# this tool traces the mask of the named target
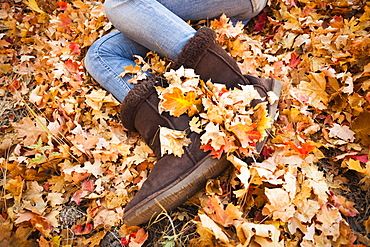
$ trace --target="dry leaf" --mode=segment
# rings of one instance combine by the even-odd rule
[[[185,136],[187,136],[186,131],[180,131],[171,129],[164,127],[160,127],[159,131],[159,135],[161,147],[161,155],[170,154],[180,157],[184,154],[184,150],[183,148],[187,146],[191,143],[190,139]]]
[[[185,113],[185,112],[193,110],[195,106],[196,105],[200,103],[200,101],[197,97],[195,93],[196,92],[191,91],[186,93],[184,93],[177,87],[172,87],[170,92],[166,92],[162,94],[162,98],[163,98],[160,103],[160,107],[165,111],[167,111],[173,116],[177,117]]]
[[[211,230],[216,239],[219,239],[224,242],[228,244],[229,240],[227,236],[217,224],[210,218],[205,214],[198,214],[200,218],[202,226]]]
[[[329,129],[329,136],[332,137],[337,137],[341,139],[349,142],[353,142],[355,139],[355,132],[351,130],[348,126],[342,126],[338,124],[334,123],[333,127]]]

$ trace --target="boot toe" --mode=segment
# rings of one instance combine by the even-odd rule
[[[197,164],[185,169],[181,169],[187,157],[178,158],[171,155],[167,155],[158,161],[147,180],[144,183],[141,189],[127,205],[124,212],[124,223],[129,226],[139,225],[145,223],[165,210],[169,211],[174,209],[185,202],[196,193],[205,186],[207,179],[216,177],[224,171],[229,165],[225,155],[220,159],[215,159],[208,155],[201,159]],[[172,168],[167,165],[171,164]]]

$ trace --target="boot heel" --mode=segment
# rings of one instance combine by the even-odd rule
[[[271,91],[275,93],[278,98],[280,98],[282,87],[282,82],[278,80],[274,79],[272,79],[272,89]],[[270,115],[273,120],[276,120],[277,116],[277,111],[278,103],[279,99],[272,104],[270,104],[268,110]]]
[[[270,79],[272,80],[272,89],[271,91],[275,93],[278,98],[280,98],[282,87],[282,82],[278,80],[274,79]],[[269,114],[274,121],[276,120],[278,116],[277,111],[279,100],[276,100],[273,104],[269,104],[268,110]],[[261,141],[256,144],[256,150],[258,153],[262,153],[261,152],[265,143],[269,137],[267,136]],[[270,129],[268,129],[266,130],[267,134],[270,134]]]

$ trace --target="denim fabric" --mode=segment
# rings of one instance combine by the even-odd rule
[[[139,55],[144,57],[149,50],[155,51],[159,54],[174,60],[188,40],[194,35],[195,30],[184,21],[190,20],[211,19],[219,17],[223,13],[234,19],[243,21],[253,17],[259,13],[265,5],[267,0],[156,0],[105,0],[105,10],[108,17],[117,30],[110,33],[97,40],[90,48],[85,59],[85,67],[92,77],[108,91],[114,95],[118,101],[122,102],[124,98],[133,86],[127,82],[131,77],[127,75],[121,79],[118,75],[123,72],[123,68],[134,63],[133,55]]]

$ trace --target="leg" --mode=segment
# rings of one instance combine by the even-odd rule
[[[96,81],[109,92],[113,94],[118,101],[122,102],[124,98],[133,85],[127,82],[131,78],[128,74],[122,78],[117,76],[125,70],[121,67],[124,67],[135,64],[133,55],[139,55],[144,57],[149,50],[128,38],[117,30],[104,36],[95,42],[89,49],[85,59],[85,66],[87,70]]]
[[[125,32],[125,36],[116,31],[103,37],[94,43],[90,48],[85,59],[85,64],[88,71],[106,90],[110,92],[121,102],[127,93],[133,86],[127,82],[131,77],[127,75],[123,78],[117,77],[123,71],[122,67],[134,64],[132,55],[139,55],[144,56],[149,50],[153,50],[162,55],[170,58],[175,59],[188,40],[195,34],[195,30],[188,25],[184,20],[191,20],[216,17],[224,12],[228,15],[241,20],[250,18],[258,13],[264,6],[266,0],[258,1],[260,4],[253,3],[256,0],[239,0],[227,1],[219,0],[208,3],[192,0],[180,3],[179,1],[167,0],[154,1],[154,0],[135,1],[129,0],[124,1],[112,0],[107,0],[105,4],[105,8],[113,23],[118,29]],[[132,35],[138,43],[127,37]],[[140,18],[136,18],[139,10]]]
[[[206,1],[190,0],[183,1],[167,0],[107,0],[105,3],[105,10],[110,20],[117,29],[135,41],[152,50],[164,56],[174,60],[188,40],[195,34],[195,30],[187,24],[184,20],[193,20],[211,18],[217,17],[223,13],[227,14],[231,17],[240,18],[245,20],[254,16],[264,7],[266,0],[259,1],[260,5],[254,4],[255,0],[231,0],[227,1],[223,0]]]
[[[222,15],[223,13],[232,18],[240,21],[244,21],[249,19],[255,16],[265,7],[267,0],[227,0],[229,1],[221,0],[211,0],[213,1],[202,0],[204,1],[194,0],[177,1],[171,0],[157,0],[164,6],[184,20],[190,20],[211,19],[216,18]]]
[[[133,40],[151,50],[155,51],[161,55],[174,60],[182,47],[190,37],[194,36],[195,30],[179,17],[157,1],[153,0],[107,0],[104,5],[106,13],[112,23],[118,30],[126,35]]]

